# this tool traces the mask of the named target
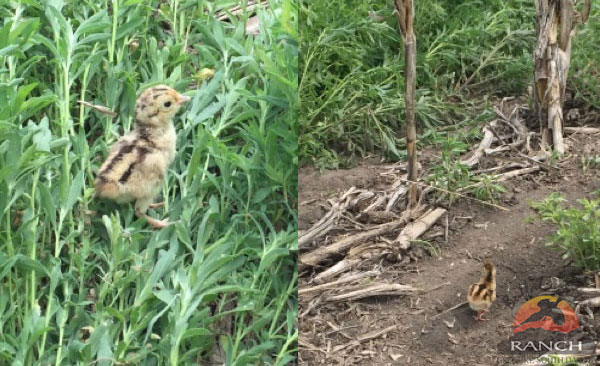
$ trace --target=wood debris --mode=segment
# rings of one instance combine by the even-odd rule
[[[237,5],[228,9],[218,12],[215,16],[217,20],[222,21],[229,20],[231,15],[236,16],[240,15],[245,11],[250,14],[255,13],[258,8],[268,6],[268,1],[265,0],[261,1],[252,0],[248,0],[245,5]]]
[[[379,225],[372,229],[365,232],[346,237],[329,245],[321,247],[311,252],[301,256],[299,261],[301,264],[314,266],[327,259],[334,254],[343,254],[354,245],[358,243],[363,242],[368,239],[387,233],[397,228],[406,223],[407,219],[408,218],[404,217],[386,224]],[[320,230],[323,231],[330,231],[326,227]],[[329,220],[330,224],[333,220]]]
[[[117,113],[113,111],[109,108],[104,106],[99,105],[95,105],[86,101],[80,100],[79,103],[83,105],[91,108],[97,111],[102,114],[106,115],[112,118],[116,117]]]
[[[403,207],[410,183],[407,179],[405,162],[388,166],[388,170],[381,173],[382,179],[394,180],[389,189],[378,192],[352,187],[337,198],[329,199],[329,211],[308,230],[300,231],[298,240],[300,249],[299,270],[311,276],[315,284],[336,283],[336,277],[347,272],[382,260],[401,261],[413,242],[426,233],[446,214],[446,208],[430,207],[422,204],[411,210]],[[547,154],[536,155],[531,151],[533,142],[539,139],[537,134],[528,130],[522,116],[526,108],[523,103],[515,103],[509,108],[503,104],[510,98],[505,98],[495,110],[497,118],[482,128],[483,138],[473,150],[460,159],[461,163],[472,169],[479,167],[485,159],[494,155],[499,161],[508,160],[504,165],[475,170],[473,174],[480,173],[490,174],[494,183],[504,182],[520,176],[535,174],[543,170],[553,173],[557,169],[544,163]],[[497,204],[483,201],[470,196],[470,192],[485,185],[479,182],[461,188],[455,192],[423,183],[429,179],[422,177],[417,184],[424,188],[422,199],[427,200],[426,195],[432,192],[439,191],[449,195],[466,198],[502,210],[509,210]],[[448,227],[435,228],[447,233]],[[509,158],[499,157],[503,154],[511,154]]]
[[[328,301],[337,301],[356,300],[369,297],[378,296],[391,296],[404,295],[408,293],[419,291],[417,288],[407,285],[383,283],[377,283],[375,284],[371,284],[364,286],[359,286],[354,288],[350,288],[346,293],[346,289],[342,289],[343,293],[336,295],[331,295],[324,300]]]
[[[368,272],[363,272],[349,275],[336,281],[331,282],[326,284],[305,288],[299,289],[297,294],[300,296],[324,290],[338,287],[339,285],[359,280],[370,277],[374,277],[382,273],[379,271],[366,271]]]
[[[320,320],[320,311],[339,306],[342,312],[353,312],[360,318],[364,312],[365,299],[384,296],[404,296],[417,298],[424,290],[405,284],[383,282],[380,278],[385,266],[395,262],[401,265],[418,260],[414,243],[420,238],[438,242],[448,237],[456,218],[448,218],[447,207],[440,207],[430,193],[437,192],[470,200],[500,210],[509,210],[495,202],[482,201],[472,196],[473,190],[484,185],[483,181],[476,180],[474,184],[450,191],[443,186],[438,187],[427,169],[417,182],[423,193],[417,206],[411,209],[406,204],[409,185],[405,162],[387,166],[380,174],[381,180],[388,183],[387,187],[374,189],[353,187],[329,200],[325,215],[307,230],[299,232],[299,273],[307,280],[298,293],[302,309],[300,318],[306,316]],[[517,101],[505,106],[504,101],[496,109],[496,118],[482,127],[482,140],[468,153],[458,159],[473,175],[486,174],[494,184],[537,174],[557,174],[559,170],[545,161],[550,157],[545,151],[540,152],[541,135],[528,129],[524,116],[530,113],[524,103]],[[387,328],[358,336],[351,331],[342,332],[344,324],[331,328],[346,339],[346,343],[337,345],[325,342],[320,350],[329,354],[353,354],[343,361],[368,359],[369,355],[350,351],[352,346],[360,346],[397,328],[393,325]],[[447,313],[465,306],[468,302],[462,302],[429,318],[441,319],[447,331],[456,329],[456,321]],[[580,303],[584,310],[600,305],[600,293],[592,289],[582,290],[590,299]],[[455,333],[448,333],[448,342],[455,345],[463,340]],[[394,350],[392,359],[401,359],[402,353]],[[422,308],[411,315],[423,313]],[[593,133],[585,129],[579,133]]]

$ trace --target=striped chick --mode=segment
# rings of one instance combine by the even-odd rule
[[[486,261],[483,266],[482,275],[478,283],[471,285],[468,291],[467,299],[472,310],[477,312],[476,320],[481,321],[485,321],[489,319],[482,318],[483,314],[489,312],[489,309],[496,298],[496,268],[490,261]]]
[[[135,201],[135,212],[138,217],[145,218],[154,228],[162,228],[169,225],[168,218],[161,221],[154,219],[146,214],[147,208],[157,206],[152,204],[154,198],[160,190],[169,166],[174,161],[176,144],[176,135],[172,120],[173,117],[185,102],[190,101],[189,97],[180,94],[173,89],[164,85],[160,85],[145,90],[136,101],[135,114],[136,124],[134,129],[129,133],[121,137],[112,147],[106,160],[102,165],[95,180],[95,193],[97,197],[110,199],[120,203]]]

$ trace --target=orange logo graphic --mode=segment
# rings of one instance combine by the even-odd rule
[[[576,314],[572,307],[565,301],[553,296],[538,296],[528,301],[520,307],[513,321],[513,334],[524,331],[531,328],[532,329],[541,328],[550,331],[559,331],[564,333],[568,333],[578,328],[579,324]]]

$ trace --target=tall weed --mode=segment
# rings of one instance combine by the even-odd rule
[[[211,360],[231,365],[291,363],[297,347],[297,161],[298,60],[297,5],[294,0],[274,0],[259,11],[260,33],[250,37],[243,32],[247,13],[229,23],[214,20],[214,12],[232,7],[234,2],[160,1],[145,2],[120,0],[73,2],[4,2],[0,10],[0,162],[0,364],[27,365],[113,365],[194,365]],[[159,82],[169,84],[193,98],[176,120],[178,154],[161,192],[167,205],[152,216],[168,216],[176,224],[159,231],[150,230],[145,222],[136,219],[132,207],[93,199],[93,179],[110,146],[121,135],[132,128],[135,98],[142,89]],[[105,106],[119,113],[115,119],[78,104],[78,99]],[[216,69],[213,79],[202,82],[202,68]]]
[[[544,200],[530,204],[538,212],[544,221],[548,221],[557,225],[557,232],[551,236],[547,245],[563,252],[563,258],[572,260],[574,264],[586,270],[596,271],[600,269],[600,199],[585,199],[577,200],[581,207],[564,207],[563,204],[566,200],[561,194],[553,193]]]

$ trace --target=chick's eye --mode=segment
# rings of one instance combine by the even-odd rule
[[[171,101],[168,101],[164,103],[164,107],[168,107],[167,108],[171,106],[172,102],[171,104]]]

